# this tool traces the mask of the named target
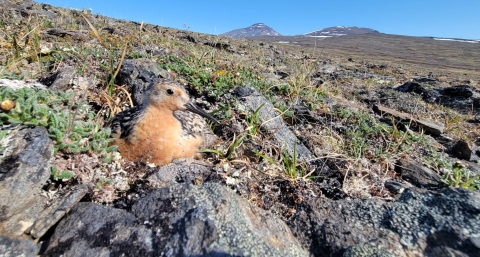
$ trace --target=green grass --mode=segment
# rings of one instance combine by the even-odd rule
[[[242,143],[246,135],[247,134],[244,134],[239,137],[234,136],[231,143],[227,148],[226,154],[221,151],[216,149],[203,149],[198,152],[205,153],[212,153],[218,155],[219,157],[229,161],[233,159],[236,150]]]
[[[258,74],[251,69],[236,65],[232,66],[218,66],[207,60],[198,60],[192,56],[188,56],[182,59],[174,55],[170,55],[160,59],[158,62],[160,66],[165,69],[174,71],[186,79],[191,85],[195,89],[201,93],[205,93],[211,97],[218,97],[223,95],[233,88],[240,86],[250,86],[260,90],[268,88],[269,84],[258,79]]]

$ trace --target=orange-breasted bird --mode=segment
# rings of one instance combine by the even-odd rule
[[[213,134],[203,119],[199,115],[218,123],[216,119],[208,113],[191,102],[188,95],[182,85],[170,80],[163,79],[150,85],[146,91],[143,103],[116,115],[110,125],[115,142],[121,155],[126,159],[133,161],[143,161],[163,165],[179,158],[187,158],[192,157],[197,153],[200,146],[211,143]]]

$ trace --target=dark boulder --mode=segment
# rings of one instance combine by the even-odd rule
[[[405,189],[396,202],[388,202],[378,199],[361,200],[357,199],[345,199],[334,201],[325,198],[321,198],[300,208],[295,215],[288,222],[295,236],[316,256],[444,256],[477,256],[480,251],[480,193],[462,189],[452,188],[445,188],[436,193],[411,188]]]
[[[140,105],[143,101],[144,93],[147,89],[150,84],[157,82],[158,78],[172,79],[172,75],[167,71],[159,67],[157,63],[149,59],[127,59],[123,61],[120,71],[116,79],[116,83],[120,85],[127,85],[129,92],[131,92],[134,105]]]
[[[90,203],[80,203],[61,221],[48,242],[48,246],[43,255],[52,256],[66,255],[71,256],[118,256],[122,254],[133,256],[247,256],[308,256],[307,252],[302,249],[298,241],[294,238],[286,224],[278,218],[264,211],[249,205],[247,201],[225,187],[218,184],[207,183],[197,186],[186,184],[177,184],[152,192],[132,206],[131,212]]]

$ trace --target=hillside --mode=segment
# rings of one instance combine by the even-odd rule
[[[379,31],[368,28],[350,27],[340,26],[336,26],[334,27],[330,27],[315,31],[304,34],[304,36],[313,37],[331,37],[347,35],[369,34],[372,33],[379,33]]]
[[[0,197],[0,256],[6,252],[28,256],[122,256],[429,256],[450,255],[476,256],[480,250],[478,239],[480,232],[480,80],[478,44],[389,35],[377,33],[317,39],[310,37],[276,37],[235,38],[203,34],[101,16],[86,10],[70,10],[26,0],[4,2],[0,7]],[[123,146],[137,142],[140,136],[152,150],[170,137],[150,139],[159,130],[203,143],[192,158],[176,159],[164,165],[149,164],[149,154],[133,161],[120,153],[112,134],[124,140]],[[217,122],[185,117],[188,106],[179,98],[208,112]],[[116,115],[132,108],[144,110],[142,115],[124,114],[125,137],[112,122]],[[151,87],[165,81],[176,81],[175,90]],[[174,95],[179,97],[161,103],[158,99]],[[181,140],[174,150],[179,151],[185,146]]]
[[[434,71],[466,73],[478,76],[480,73],[480,57],[479,44],[454,41],[447,41],[435,40],[431,38],[413,37],[375,33],[373,34],[351,35],[347,36],[327,38],[316,38],[299,36],[291,37],[287,36],[281,37],[255,37],[251,39],[274,43],[278,43],[291,44],[309,48],[318,53],[328,57],[332,56],[337,57],[357,59],[361,60],[366,59],[389,63],[409,64],[419,68],[424,68]]]

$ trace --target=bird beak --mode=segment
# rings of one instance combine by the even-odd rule
[[[185,105],[186,109],[192,112],[208,119],[218,124],[220,123],[220,122],[207,112],[194,104],[191,102],[187,102]]]

